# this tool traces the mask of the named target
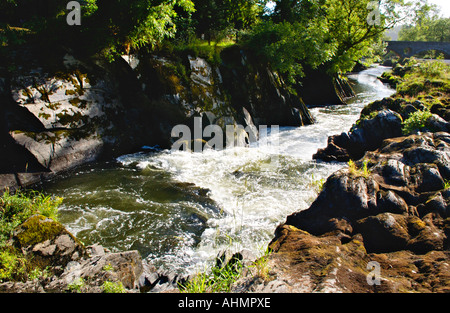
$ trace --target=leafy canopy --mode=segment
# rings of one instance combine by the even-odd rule
[[[245,41],[247,45],[271,64],[274,69],[286,75],[291,82],[303,74],[303,66],[307,65],[313,68],[322,67],[329,73],[343,73],[353,69],[356,62],[373,51],[376,44],[380,42],[385,30],[394,26],[401,18],[399,8],[405,8],[405,3],[401,0],[386,0],[380,1],[380,9],[376,12],[372,0],[277,0],[274,11],[269,20],[263,21],[251,30]],[[376,23],[368,23],[371,14],[378,14],[379,18],[375,19]]]

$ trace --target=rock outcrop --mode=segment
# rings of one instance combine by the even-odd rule
[[[275,237],[269,246],[272,251],[268,263],[270,270],[269,276],[264,279],[246,277],[237,284],[236,290],[266,292],[450,292],[449,240],[450,210],[450,193],[446,182],[449,178],[450,137],[449,133],[427,133],[384,140],[380,148],[367,154],[352,168],[341,170],[329,177],[316,201],[306,210],[292,214],[276,231]],[[372,283],[374,266],[379,270],[379,283]]]
[[[408,102],[403,99],[385,98],[385,99],[373,102],[362,111],[360,120],[354,125],[350,131],[329,137],[327,147],[318,151],[313,157],[315,160],[347,162],[351,159],[356,160],[362,158],[367,151],[373,151],[380,147],[380,146],[385,139],[400,137],[403,135],[402,129],[404,120],[405,121],[415,112],[426,109],[420,101],[416,101],[412,103]],[[426,123],[425,128],[421,131],[446,132],[450,131],[450,126],[449,122],[437,114],[432,114]],[[446,110],[436,108],[433,112],[439,113],[445,117]]]

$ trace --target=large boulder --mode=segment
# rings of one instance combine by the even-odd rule
[[[377,209],[377,194],[379,190],[379,185],[372,177],[368,178],[361,176],[350,174],[349,170],[345,169],[335,173],[329,177],[318,197],[308,210],[295,213],[288,217],[286,223],[315,235],[321,235],[335,230],[334,225],[334,219],[344,219],[352,221],[365,217]]]
[[[360,233],[361,233],[364,239],[364,245],[368,251],[377,253],[390,252],[404,250],[410,238],[407,227],[406,217],[403,215],[399,215],[388,213],[384,213],[374,216],[370,216],[364,219],[357,221],[355,229]]]

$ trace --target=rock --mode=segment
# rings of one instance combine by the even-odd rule
[[[405,249],[410,238],[407,227],[407,221],[405,216],[396,214],[386,213],[375,216],[371,216],[356,222],[356,231],[362,234],[364,241],[364,245],[368,252],[379,253],[383,253],[397,251]]]
[[[379,287],[367,285],[367,278],[369,271],[366,266],[371,260],[365,249],[360,235],[353,236],[343,244],[335,235],[315,236],[289,225],[285,224],[277,228],[275,236],[269,246],[273,252],[270,256],[268,262],[271,269],[269,278],[264,281],[245,281],[250,291],[259,290],[267,290],[272,286],[278,286],[277,290],[284,292],[304,292],[308,293],[315,292],[337,292],[341,293],[364,292],[373,292]],[[387,282],[383,288],[388,291],[394,289],[392,282]]]
[[[11,243],[23,253],[35,267],[46,270],[51,274],[51,278],[41,278],[33,282],[19,283],[0,285],[0,289],[9,288],[18,292],[61,292],[68,291],[71,285],[78,284],[81,292],[98,293],[103,292],[103,286],[105,282],[119,282],[129,292],[137,292],[139,288],[139,282],[144,270],[142,259],[138,251],[130,251],[118,253],[108,253],[102,246],[94,245],[86,248],[69,232],[61,224],[43,216],[36,215],[31,217],[13,231]]]
[[[66,290],[72,285],[78,281],[84,282],[82,292],[95,293],[99,293],[103,292],[103,287],[104,282],[120,282],[130,292],[137,292],[139,284],[139,278],[143,271],[142,260],[140,254],[136,251],[128,251],[121,253],[112,253],[102,256],[98,256],[70,263],[66,266],[64,272],[53,280],[48,284],[44,286],[46,292],[60,292]]]
[[[0,102],[5,104],[0,108],[0,145],[6,153],[0,154],[0,185],[13,188],[30,186],[78,166],[101,159],[112,159],[122,155],[135,152],[144,146],[159,146],[163,149],[169,149],[176,140],[170,136],[175,125],[188,125],[193,116],[204,116],[205,127],[214,123],[225,129],[226,125],[243,125],[248,131],[239,130],[236,141],[245,146],[259,137],[257,126],[263,125],[300,126],[314,123],[314,119],[301,99],[290,91],[279,76],[258,59],[236,46],[223,51],[223,63],[216,66],[202,58],[184,55],[174,59],[143,53],[116,59],[113,63],[98,59],[72,56],[64,47],[54,46],[52,50],[54,56],[50,61],[32,47],[24,46],[6,57],[4,64],[13,64],[17,70],[0,77]]]
[[[426,123],[426,126],[430,131],[435,132],[446,132],[450,131],[450,123],[449,123],[444,119],[438,115],[434,114],[433,113]]]
[[[380,191],[377,196],[377,207],[380,212],[385,212],[397,214],[401,214],[408,213],[408,206],[405,200],[392,191],[390,190],[386,192],[384,191]]]
[[[444,249],[444,243],[446,239],[446,234],[445,236],[444,231],[435,226],[433,223],[431,215],[427,215],[421,219],[415,218],[411,218],[409,222],[409,226],[410,232],[413,235],[411,239],[408,243],[407,249],[408,249],[418,254],[425,254],[431,251],[440,251]]]
[[[32,262],[38,265],[42,268],[49,266],[58,266],[65,267],[69,262],[79,260],[86,255],[86,251],[83,245],[59,223],[40,215],[34,215],[13,231],[13,244],[23,251],[24,254],[30,258]]]
[[[356,95],[348,81],[340,78],[336,75],[331,75],[322,69],[313,69],[308,66],[304,66],[303,71],[304,69],[305,78],[300,80],[301,83],[296,87],[297,93],[301,95],[305,103],[310,107],[318,106],[335,105],[345,104],[348,100]]]
[[[40,293],[44,293],[45,291],[43,287],[38,280],[32,280],[34,281],[22,282],[13,282],[1,283],[0,286],[0,293],[3,294],[7,293],[24,294]]]
[[[344,138],[349,138],[347,134],[339,136],[333,136],[328,139],[328,143],[327,147],[323,149],[319,149],[317,153],[313,156],[313,160],[314,159],[320,160],[328,162],[330,161],[345,162],[350,160],[350,156],[348,151],[341,146],[348,146],[346,145],[339,145],[334,142]]]
[[[362,176],[357,176],[349,175],[349,170],[341,170],[330,176],[324,186],[323,190],[315,201],[308,210],[302,211],[294,214],[288,217],[286,223],[315,235],[320,235],[335,230],[335,227],[330,220],[343,218],[349,221],[353,221],[367,216],[374,210],[376,210],[377,194],[379,190],[379,186],[373,178],[366,178]]]
[[[444,189],[444,181],[440,174],[439,170],[437,165],[431,164],[418,164],[414,166],[410,169],[411,184],[414,184],[410,188],[420,193],[426,192],[437,191]]]
[[[244,249],[238,252],[234,253],[233,253],[228,250],[223,251],[219,253],[216,259],[216,266],[220,268],[223,268],[228,266],[233,268],[236,264],[238,262],[245,266],[246,265],[248,265],[252,263],[256,260],[256,256],[250,250]]]
[[[100,256],[104,256],[105,254],[105,250],[103,246],[96,244],[94,244],[94,245],[86,247],[88,253],[90,257]]]
[[[450,227],[449,211],[450,191],[446,187],[445,181],[449,179],[450,135],[444,132],[437,132],[390,138],[383,141],[375,151],[368,151],[352,168],[340,170],[329,177],[318,197],[308,209],[288,216],[285,223],[279,226],[270,245],[274,252],[269,261],[273,269],[269,280],[262,281],[247,279],[242,281],[241,290],[266,290],[270,286],[287,286],[287,292],[328,292],[353,292],[358,289],[367,292],[402,292],[406,291],[429,292],[448,292],[450,288],[449,243]],[[366,279],[353,273],[367,273],[367,262],[376,262],[381,272],[381,285],[368,287]],[[341,147],[350,143],[345,135],[332,136],[329,143]],[[347,277],[353,277],[352,281],[346,280],[341,274],[345,269]],[[356,138],[364,138],[363,131],[359,131]],[[348,136],[355,136],[354,132]]]
[[[357,160],[361,158],[366,151],[372,151],[377,149],[385,139],[397,137],[402,135],[402,117],[397,113],[390,110],[386,110],[379,112],[373,119],[361,119],[359,125],[354,126],[348,134],[343,134],[329,138],[328,148],[323,149],[319,149],[317,153],[312,158],[326,161],[332,160],[345,161],[352,159]]]

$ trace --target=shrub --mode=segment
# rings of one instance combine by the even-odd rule
[[[184,285],[179,286],[180,291],[184,293],[204,293],[211,292],[215,293],[226,292],[230,292],[232,284],[240,277],[241,272],[243,268],[243,264],[239,260],[235,260],[235,262],[230,262],[223,267],[217,266],[212,267],[210,274],[206,272],[197,274],[194,278],[189,281]]]
[[[433,114],[428,111],[416,111],[410,115],[410,117],[403,122],[403,127],[402,132],[403,130],[404,135],[408,135],[424,129],[428,120],[432,115]]]
[[[57,221],[58,215],[58,207],[62,202],[62,198],[56,198],[34,191],[30,191],[26,192],[22,191],[18,191],[12,195],[7,189],[0,198],[0,246],[2,246],[9,237],[12,230],[21,224],[32,215],[39,214]]]
[[[105,281],[102,286],[104,294],[105,293],[126,293],[126,290],[123,285],[122,282],[117,282]]]
[[[26,278],[27,266],[28,263],[24,256],[19,254],[14,248],[0,248],[0,282],[6,281],[17,280],[23,280]]]
[[[80,277],[76,279],[72,282],[72,283],[68,285],[68,291],[72,293],[82,293],[86,286],[86,284],[85,280],[81,277]]]

